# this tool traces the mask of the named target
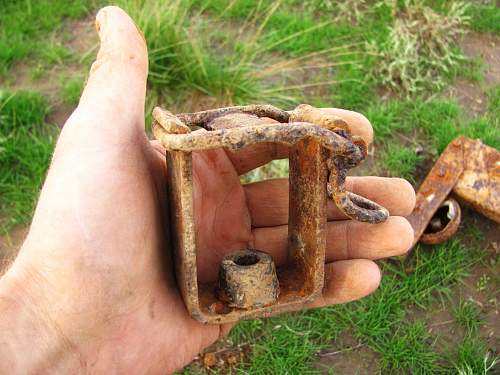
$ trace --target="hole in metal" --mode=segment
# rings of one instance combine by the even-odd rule
[[[440,207],[429,223],[429,224],[426,228],[424,233],[435,233],[439,232],[445,228],[453,217],[454,216],[453,207],[449,204],[445,204]]]
[[[241,266],[248,266],[256,264],[259,262],[259,257],[255,254],[247,254],[238,256],[234,259],[234,263]]]

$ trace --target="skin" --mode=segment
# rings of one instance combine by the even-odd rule
[[[189,317],[176,287],[165,237],[165,177],[167,173],[163,149],[146,137],[143,117],[148,65],[145,41],[131,19],[120,8],[108,7],[98,12],[96,24],[101,40],[101,47],[77,109],[67,121],[60,135],[28,235],[15,261],[0,281],[0,373],[18,374],[35,373],[104,373],[151,374],[170,373],[183,367],[198,353],[228,331],[231,326],[201,325]],[[279,264],[285,257],[288,195],[287,180],[273,180],[242,186],[237,176],[287,152],[277,145],[261,145],[233,154],[220,150],[194,154],[195,207],[200,279],[215,279],[219,262],[224,253],[249,246],[269,251]],[[348,220],[329,202],[328,245],[324,293],[311,307],[350,302],[370,294],[379,286],[381,275],[375,259],[404,254],[412,244],[413,231],[404,217],[412,211],[415,200],[414,191],[405,180],[374,177],[359,177],[348,180],[348,189],[386,206],[392,215],[385,224],[371,225]],[[344,118],[356,134],[371,142],[373,134],[370,123],[361,114],[337,109],[324,109]]]

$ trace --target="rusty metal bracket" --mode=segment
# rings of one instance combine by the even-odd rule
[[[366,157],[366,145],[361,139],[351,136],[347,122],[335,116],[323,115],[321,110],[302,104],[292,111],[285,111],[269,105],[252,105],[216,109],[195,113],[173,114],[159,108],[153,110],[153,133],[167,151],[170,222],[177,281],[187,308],[193,318],[206,323],[220,323],[258,316],[266,316],[299,308],[318,297],[323,287],[326,240],[326,199],[328,194],[340,210],[352,219],[372,223],[380,223],[387,219],[389,211],[375,203],[345,190],[346,170],[359,164]],[[240,150],[245,147],[265,142],[280,143],[289,147],[289,171],[290,187],[288,245],[288,258],[286,264],[277,268],[270,256],[258,250],[237,249],[222,260],[218,283],[202,283],[197,279],[193,197],[192,152],[214,149]],[[272,119],[274,123],[263,123],[260,118]],[[202,128],[207,131],[191,131],[192,126]]]
[[[429,244],[437,244],[445,241],[457,231],[461,217],[461,211],[458,202],[448,196],[452,193],[462,202],[471,206],[489,218],[500,223],[500,153],[494,148],[484,145],[481,141],[459,136],[448,145],[436,162],[417,192],[416,205],[414,210],[408,219],[414,230],[414,245],[419,241]]]

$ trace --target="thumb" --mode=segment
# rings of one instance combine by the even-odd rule
[[[110,6],[100,10],[96,17],[96,27],[100,40],[100,47],[96,60],[92,65],[86,86],[83,91],[78,107],[68,120],[64,130],[60,137],[69,136],[78,138],[80,142],[90,138],[94,141],[114,139],[118,141],[129,138],[139,132],[144,132],[144,109],[148,64],[147,47],[143,36],[130,17],[121,8]]]

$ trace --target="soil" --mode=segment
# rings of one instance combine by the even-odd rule
[[[484,114],[488,107],[488,99],[487,94],[488,90],[500,83],[500,37],[491,34],[470,32],[463,37],[459,44],[467,57],[474,59],[478,58],[485,63],[484,78],[481,82],[472,82],[461,78],[456,80],[444,94],[445,96],[454,98],[468,111],[475,116]]]
[[[321,351],[317,354],[318,358],[315,366],[321,373],[330,374],[332,369],[335,374],[351,375],[364,374],[376,374],[380,372],[378,368],[379,358],[378,354],[374,352],[365,345],[355,340],[350,333],[343,333],[336,341],[335,345],[330,349]]]
[[[93,18],[87,18],[82,20],[71,20],[66,23],[62,31],[56,35],[55,40],[61,43],[65,47],[69,48],[76,57],[69,63],[60,64],[52,66],[46,70],[40,78],[36,79],[32,79],[30,72],[36,66],[29,62],[23,62],[16,65],[11,69],[11,73],[6,85],[6,90],[34,90],[43,93],[48,99],[52,109],[47,118],[47,122],[62,127],[69,116],[73,111],[75,107],[62,102],[59,98],[60,92],[60,84],[55,84],[55,82],[60,83],[64,78],[75,76],[81,76],[82,73],[90,69],[90,65],[87,61],[89,56],[95,55],[98,43],[98,38],[94,28],[94,23]]]

